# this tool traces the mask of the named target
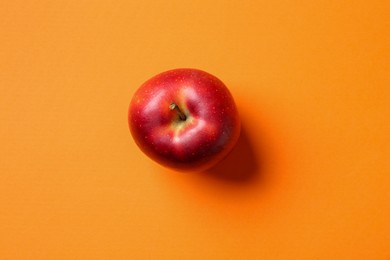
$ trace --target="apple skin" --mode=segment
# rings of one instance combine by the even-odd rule
[[[128,123],[133,138],[140,149],[149,157],[161,165],[181,171],[203,171],[213,166],[223,159],[232,149],[239,138],[241,125],[236,105],[230,92],[221,80],[206,72],[195,69],[174,69],[157,75],[145,82],[136,92],[131,101],[128,112]],[[176,105],[178,109],[172,109]],[[185,119],[181,118],[184,113]]]

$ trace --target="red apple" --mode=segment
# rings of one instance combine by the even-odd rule
[[[131,101],[128,113],[128,120],[131,133],[136,143],[142,151],[152,159],[162,165],[179,170],[200,171],[210,168],[221,160],[230,152],[237,141],[240,133],[240,122],[236,106],[232,96],[222,81],[210,74],[196,69],[175,69],[157,75],[145,82],[136,92]]]

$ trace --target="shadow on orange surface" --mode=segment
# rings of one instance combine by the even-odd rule
[[[258,155],[257,157],[250,139],[244,126],[243,125],[239,139],[236,145],[233,149],[231,153],[219,163],[215,166],[208,170],[202,173],[202,174],[218,179],[222,181],[234,183],[239,184],[243,184],[252,182],[256,178],[258,178],[260,173],[261,161]]]

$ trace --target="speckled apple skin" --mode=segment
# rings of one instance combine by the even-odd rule
[[[236,105],[231,94],[223,82],[211,74],[195,69],[175,69],[157,75],[145,82],[136,92],[131,101],[128,112],[128,122],[131,133],[136,143],[145,154],[161,165],[181,171],[203,171],[215,165],[231,151],[240,136],[240,121]],[[186,121],[181,120],[177,111],[168,108],[174,102],[186,116]]]

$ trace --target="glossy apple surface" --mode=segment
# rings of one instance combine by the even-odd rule
[[[128,121],[131,133],[136,143],[145,154],[155,161],[164,166],[185,171],[201,171],[211,167],[220,161],[231,151],[238,139],[240,132],[240,122],[237,108],[231,94],[223,82],[211,74],[195,69],[175,69],[157,75],[145,82],[135,93],[130,104],[128,114]]]

